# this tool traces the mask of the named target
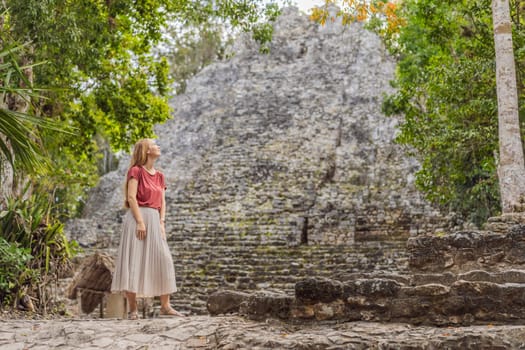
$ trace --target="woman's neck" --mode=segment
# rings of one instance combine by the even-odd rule
[[[146,171],[150,173],[154,173],[155,171],[154,166],[154,162],[152,161],[147,161],[143,166],[143,167]]]

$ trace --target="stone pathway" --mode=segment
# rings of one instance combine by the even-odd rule
[[[0,320],[0,349],[7,350],[82,349],[153,349],[157,350],[170,349],[297,349],[305,350],[314,349],[489,349],[525,349],[525,326],[479,326],[444,328],[420,327],[403,324],[383,324],[371,322],[352,322],[328,325],[295,326],[272,320],[264,322],[255,322],[234,316],[215,317],[205,316],[192,316],[184,318],[164,318],[142,319],[135,321],[111,319],[11,320]]]

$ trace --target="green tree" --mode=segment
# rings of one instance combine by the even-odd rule
[[[500,105],[499,124],[497,91],[496,76],[500,80],[501,56],[497,56],[494,44],[500,42],[499,34],[505,35],[504,42],[512,37],[509,30],[514,29],[517,77],[522,77],[525,69],[523,51],[525,32],[520,28],[524,17],[519,11],[519,6],[512,6],[511,16],[513,23],[506,22],[506,33],[495,33],[493,27],[502,25],[492,21],[493,15],[498,15],[490,9],[495,3],[488,0],[462,1],[416,1],[408,0],[403,2],[402,15],[408,24],[400,30],[397,44],[393,48],[400,59],[395,84],[399,91],[386,100],[385,109],[390,114],[401,113],[406,116],[398,141],[414,148],[422,161],[422,168],[417,177],[417,183],[430,199],[446,208],[460,213],[467,218],[479,224],[483,223],[487,217],[519,209],[519,198],[524,190],[505,186],[512,179],[523,181],[523,161],[508,155],[520,154],[521,143],[518,119],[524,117],[523,108],[515,104],[515,109],[507,119],[509,109]],[[518,79],[517,89],[512,87],[514,97],[506,95],[523,107],[523,81]],[[512,39],[505,52],[512,57]],[[509,119],[513,119],[511,129],[506,126]],[[509,148],[510,132],[513,140]],[[504,62],[505,69],[510,67]]]
[[[515,112],[512,130],[517,141],[509,148],[506,144],[510,137],[497,133],[507,130],[503,117],[498,128],[498,101],[496,93],[496,60],[495,42],[502,42],[494,35],[491,6],[509,1],[473,0],[467,1],[435,0],[370,1],[342,1],[345,5],[339,14],[349,23],[356,21],[365,21],[367,26],[382,36],[391,52],[398,60],[396,75],[392,83],[396,89],[395,93],[385,98],[384,111],[389,115],[404,115],[397,139],[399,143],[407,146],[407,150],[421,161],[421,168],[417,175],[416,184],[429,199],[446,210],[454,211],[471,221],[481,225],[489,216],[500,214],[502,208],[501,203],[512,203],[503,206],[506,212],[511,207],[519,207],[519,199],[504,199],[511,194],[521,195],[524,186],[517,185],[508,190],[498,188],[512,178],[511,173],[518,168],[523,172],[521,163],[507,156],[520,153],[508,150],[520,147],[518,117],[523,117],[523,108]],[[520,11],[520,5],[510,7],[513,29],[518,81],[517,89],[519,105],[523,106],[523,83],[521,79],[525,68],[525,33],[522,28],[523,15]],[[313,13],[320,22],[327,12],[322,9]],[[510,26],[506,25],[505,40],[510,37]],[[498,180],[498,164],[501,172]],[[513,54],[507,47],[507,53]],[[517,179],[524,177],[518,174]],[[326,4],[334,2],[327,0]]]
[[[0,7],[0,12],[5,11],[2,35],[11,41],[30,42],[31,54],[22,58],[29,62],[47,62],[32,69],[35,85],[54,89],[44,94],[46,98],[33,101],[39,117],[46,116],[77,130],[77,135],[58,135],[42,129],[42,144],[55,164],[50,175],[39,179],[39,184],[47,187],[64,206],[62,215],[73,214],[81,209],[79,200],[88,188],[96,183],[101,168],[99,164],[106,144],[114,151],[125,150],[139,138],[154,137],[153,126],[167,120],[171,116],[167,101],[170,95],[169,66],[166,58],[156,55],[153,49],[161,42],[163,31],[167,23],[174,21],[184,24],[202,23],[216,17],[247,31],[253,31],[262,43],[271,37],[271,26],[262,20],[276,18],[278,8],[270,4],[264,8],[262,0],[191,1],[187,0],[149,0],[145,1],[117,0],[108,1],[96,0],[71,1],[67,0],[5,0]]]
[[[409,0],[403,2],[401,13],[407,24],[400,31],[394,53],[400,58],[394,85],[397,89],[396,93],[385,100],[385,111],[389,114],[402,114],[406,117],[397,141],[408,146],[421,161],[422,168],[417,175],[417,184],[431,201],[460,214],[479,225],[489,216],[499,213],[500,209],[495,157],[498,139],[496,86],[494,70],[495,59],[494,42],[492,34],[490,0],[459,1]]]
[[[167,58],[170,66],[169,75],[174,84],[175,92],[179,94],[185,91],[187,81],[206,66],[212,63],[226,58],[226,52],[228,45],[231,45],[233,41],[232,33],[224,24],[206,22],[202,24],[196,24],[188,28],[183,28],[179,25],[173,23],[168,29],[168,33],[170,38],[170,42],[166,49],[162,50],[161,55]]]

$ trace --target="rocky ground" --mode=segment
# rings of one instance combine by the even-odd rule
[[[525,326],[494,326],[489,324],[480,326],[436,328],[396,323],[387,324],[371,322],[324,323],[312,325],[292,325],[273,320],[257,322],[232,315],[215,317],[207,316],[193,316],[182,318],[148,318],[135,321],[112,319],[87,319],[73,318],[51,319],[0,319],[0,349],[6,350],[39,349],[229,349],[421,349],[525,349]]]

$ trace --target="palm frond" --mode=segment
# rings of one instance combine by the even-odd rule
[[[42,150],[34,140],[38,138],[33,129],[20,118],[21,113],[14,112],[6,109],[0,109],[0,134],[5,135],[5,140],[0,140],[0,148],[7,159],[13,167],[19,166],[30,172],[39,172],[45,169],[48,165],[48,161],[44,158]]]
[[[58,132],[74,134],[74,130],[67,129],[58,122],[44,118],[36,117],[28,113],[19,112],[0,107],[0,153],[11,165],[14,169],[21,168],[31,173],[40,172],[46,169],[50,162],[44,156],[44,152],[39,145],[40,138],[38,132],[39,128],[44,128]],[[46,62],[42,62],[20,66],[18,63],[19,57],[30,44],[14,45],[0,49],[0,56],[4,61],[0,66],[0,80],[2,84],[0,88],[1,103],[7,94],[23,100],[30,104],[32,99],[40,99],[45,98],[41,93],[50,89],[34,88],[24,73],[24,69],[31,69]],[[22,82],[25,87],[20,87]]]

